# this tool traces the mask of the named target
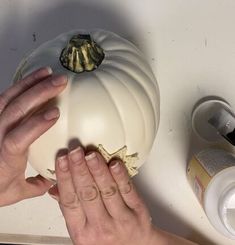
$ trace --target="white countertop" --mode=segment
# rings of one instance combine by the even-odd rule
[[[159,132],[148,162],[142,167],[139,175],[135,177],[135,181],[152,211],[154,222],[161,227],[207,245],[213,244],[226,245],[233,245],[235,241],[230,240],[221,235],[211,226],[190,187],[185,175],[190,142],[190,117],[193,106],[200,98],[211,95],[223,97],[235,108],[235,94],[233,89],[235,82],[235,33],[234,29],[235,17],[235,2],[231,0],[155,0],[141,1],[131,0],[119,1],[97,0],[75,1],[63,0],[42,0],[38,1],[26,0],[0,0],[0,77],[1,81],[0,90],[4,89],[10,84],[12,75],[23,55],[45,41],[54,37],[62,32],[77,28],[90,28],[97,27],[114,31],[134,42],[147,56],[159,83],[161,96],[161,116]],[[0,209],[0,233],[26,234],[52,236],[68,236],[64,221],[56,202],[46,195],[45,196],[26,201]],[[33,169],[28,168],[28,174],[33,173]]]

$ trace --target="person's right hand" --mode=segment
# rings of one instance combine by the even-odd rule
[[[49,190],[49,194],[58,201],[60,207],[65,219],[68,230],[74,245],[197,245],[194,243],[186,240],[158,229],[152,223],[150,214],[144,202],[141,198],[129,177],[128,172],[123,163],[118,160],[111,160],[108,166],[104,158],[97,152],[90,152],[86,154],[81,146],[74,149],[68,149],[67,153],[57,158],[55,168],[57,180],[57,184]]]
[[[45,132],[54,125],[59,117],[59,109],[55,107],[46,110],[38,112],[37,109],[49,100],[55,97],[65,89],[67,83],[67,79],[65,75],[53,76],[50,68],[42,68],[14,84],[1,94],[0,95],[0,206],[12,204],[24,199],[42,195],[49,189],[52,183],[41,176],[32,177],[25,179],[25,173],[28,155],[28,149],[31,144]]]

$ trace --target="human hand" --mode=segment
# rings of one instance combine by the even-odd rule
[[[96,151],[86,155],[81,147],[77,147],[56,159],[56,165],[55,167],[57,179],[57,184],[49,190],[49,194],[58,201],[62,212],[64,216],[70,237],[75,245],[167,245],[197,245],[197,244],[156,228],[151,222],[151,218],[147,208],[137,192],[132,182],[129,177],[126,169],[121,161],[113,160],[108,166],[101,155]]]
[[[58,185],[49,190],[49,193],[57,199],[65,219],[69,233],[74,244],[79,245],[143,245],[162,244],[155,241],[160,242],[160,236],[156,237],[156,231],[151,222],[150,215],[144,203],[137,193],[122,162],[116,160],[107,165],[103,158],[99,153],[95,152],[85,156],[81,146],[66,154],[57,158],[55,167]]]
[[[50,188],[51,182],[38,175],[38,176],[25,179],[25,173],[28,155],[28,149],[31,144],[46,131],[55,124],[59,116],[59,112],[58,108],[52,108],[35,113],[36,109],[43,105],[44,103],[53,98],[63,91],[66,86],[67,80],[65,76],[53,76],[50,68],[42,68],[19,81],[10,87],[0,95],[0,206],[9,205],[24,199],[42,195]]]

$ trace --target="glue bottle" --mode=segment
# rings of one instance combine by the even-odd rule
[[[193,132],[198,140],[197,143],[198,147],[197,151],[193,155],[187,167],[187,177],[192,188],[203,208],[211,224],[221,233],[231,239],[235,239],[235,162],[234,145],[235,121],[235,117],[230,105],[226,101],[218,99],[210,99],[198,104],[193,111],[192,118],[192,124]]]
[[[193,156],[187,168],[187,175],[192,188],[203,208],[210,222],[218,231],[231,239],[235,239],[235,156],[225,150],[212,148],[201,151]]]

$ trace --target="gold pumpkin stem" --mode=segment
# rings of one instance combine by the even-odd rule
[[[74,35],[69,41],[67,45],[62,51],[60,57],[60,61],[63,66],[67,69],[71,71],[76,73],[80,73],[86,71],[91,71],[95,69],[100,65],[103,60],[105,55],[104,54],[103,49],[96,43],[92,40],[89,34],[77,34],[79,35]]]

